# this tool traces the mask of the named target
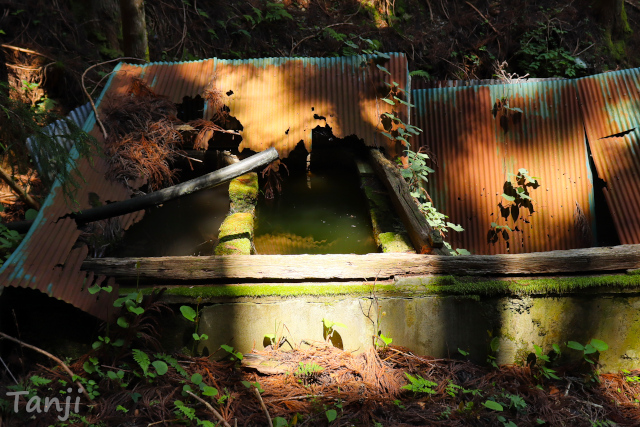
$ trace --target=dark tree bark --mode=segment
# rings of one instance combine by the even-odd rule
[[[120,7],[122,20],[123,42],[123,50],[125,56],[143,59],[149,61],[148,42],[146,28],[146,23],[144,5],[144,0],[120,0]]]
[[[610,41],[614,42],[620,40],[624,40],[631,32],[627,19],[625,8],[624,0],[593,0],[592,4],[595,15],[604,27],[606,36]]]

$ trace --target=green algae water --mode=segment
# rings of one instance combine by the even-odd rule
[[[258,254],[362,254],[378,252],[374,239],[365,196],[359,186],[359,180],[355,172],[329,169],[308,174],[300,173],[287,176],[286,171],[280,170],[284,179],[281,194],[276,194],[274,199],[268,200],[261,194],[257,205],[256,214],[255,246]]]

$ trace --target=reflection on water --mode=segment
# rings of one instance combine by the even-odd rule
[[[135,224],[125,233],[125,237],[111,256],[121,257],[144,256],[154,257],[161,256],[211,255],[217,243],[218,230],[229,209],[228,183],[213,188],[199,191],[189,195],[165,203],[160,207],[150,209],[139,223]]]
[[[293,175],[288,178],[284,172],[283,192],[272,200],[265,200],[262,196],[258,203],[256,214],[255,246],[258,254],[364,254],[378,251],[373,238],[366,201],[359,186],[357,176],[340,172],[328,170],[307,176],[303,174]]]

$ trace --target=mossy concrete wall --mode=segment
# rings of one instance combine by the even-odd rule
[[[579,352],[566,348],[566,341],[576,341],[584,344],[593,338],[605,341],[611,348],[599,356],[604,371],[640,368],[640,287],[622,287],[574,289],[567,294],[495,295],[484,292],[453,295],[430,288],[413,286],[422,279],[416,278],[379,286],[374,299],[369,292],[369,284],[362,284],[363,292],[346,294],[310,294],[307,290],[297,297],[272,295],[263,296],[207,297],[200,303],[201,313],[200,333],[205,333],[210,337],[199,344],[199,350],[209,354],[214,352],[223,344],[228,344],[243,352],[264,348],[266,333],[284,336],[294,345],[304,341],[322,341],[325,337],[322,318],[342,323],[347,327],[339,327],[333,341],[335,345],[351,351],[360,351],[372,344],[376,321],[382,334],[393,339],[392,344],[407,347],[413,352],[438,358],[446,357],[463,358],[458,349],[468,352],[470,359],[480,363],[486,363],[492,337],[499,337],[500,349],[495,356],[500,364],[523,363],[537,344],[549,353],[554,343],[562,347],[564,361],[577,360],[583,357]],[[166,323],[165,343],[174,348],[191,347],[190,338],[194,325],[178,317]],[[169,294],[164,297],[179,314],[178,305],[196,302],[193,296]]]

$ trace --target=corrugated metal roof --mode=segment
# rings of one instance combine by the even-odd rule
[[[103,104],[112,97],[126,93],[132,77],[140,77],[158,93],[179,104],[185,96],[194,97],[201,94],[212,81],[225,93],[229,92],[230,114],[240,120],[244,127],[242,148],[260,151],[274,145],[284,157],[302,140],[310,148],[312,130],[315,126],[329,124],[338,138],[356,133],[370,145],[387,143],[377,132],[380,114],[391,109],[384,102],[376,101],[376,91],[387,82],[395,81],[409,92],[409,83],[406,59],[403,54],[390,54],[391,58],[386,65],[391,77],[375,69],[367,74],[360,66],[369,56],[342,58],[274,58],[234,61],[214,59],[180,63],[153,63],[142,66],[126,64],[118,64],[96,104],[100,114]],[[85,290],[94,283],[104,283],[105,279],[79,270],[88,253],[86,247],[76,243],[80,234],[74,220],[64,217],[71,211],[60,191],[60,184],[56,183],[44,203],[33,225],[20,245],[0,270],[0,285],[35,288],[104,319],[117,293],[117,288],[99,301]],[[105,160],[97,157],[92,165],[86,160],[78,161],[78,167],[86,183],[76,196],[79,204],[77,210],[90,208],[89,193],[96,193],[102,201],[118,201],[130,197],[124,187],[104,178],[107,167]],[[143,216],[144,210],[119,217],[122,229],[126,229]],[[102,136],[91,113],[83,128],[102,142]],[[407,108],[402,105],[401,115],[408,116]],[[395,153],[396,147],[386,146],[388,152]],[[71,150],[72,155],[77,158],[77,151]],[[314,119],[315,114],[326,119]]]
[[[622,244],[640,243],[640,69],[633,69],[608,73],[582,78],[577,83],[585,127],[598,176],[606,182],[604,194],[612,215],[617,233]],[[627,131],[631,131],[625,135],[613,136]]]
[[[56,135],[57,142],[68,150],[72,149],[71,142],[67,139],[63,137],[69,133],[68,125],[65,120],[58,120],[46,127],[43,131],[46,132],[50,135]],[[71,111],[67,117],[70,120],[81,128],[92,111],[90,103],[87,103]],[[34,154],[33,151],[32,146],[34,142],[32,137],[27,139],[26,144],[35,161],[40,173],[41,171],[40,162]],[[55,177],[51,177],[52,180]]]
[[[24,287],[37,289],[53,297],[67,302],[102,319],[106,319],[113,301],[118,296],[117,287],[112,279],[101,278],[80,270],[82,262],[87,257],[87,247],[76,243],[80,233],[74,220],[63,216],[71,212],[72,207],[68,206],[60,190],[60,183],[56,182],[42,206],[34,223],[20,245],[0,269],[0,284],[4,286]],[[86,184],[78,191],[76,198],[79,204],[74,210],[86,209],[90,207],[89,194],[93,192],[99,195],[101,202],[123,200],[129,197],[127,190],[121,185],[105,179],[107,164],[103,158],[95,157],[92,164],[84,159],[78,160],[78,167]],[[115,289],[108,295],[91,295],[86,289],[95,283],[112,285]],[[95,116],[91,113],[83,127],[101,142],[103,137],[95,126]],[[124,230],[142,217],[143,211],[118,217]],[[71,154],[76,159],[79,153],[72,147]],[[102,98],[101,96],[97,102],[99,112]],[[112,76],[106,86],[109,87],[114,77]]]
[[[408,92],[409,81],[405,54],[392,53],[384,65],[391,74],[387,75],[373,66],[361,67],[373,58],[369,55],[333,58],[271,58],[240,60],[213,59],[179,63],[153,63],[142,65],[124,64],[109,93],[124,93],[131,77],[140,77],[158,94],[168,97],[172,102],[181,103],[185,96],[194,97],[201,94],[211,82],[226,95],[225,103],[230,109],[230,114],[243,124],[241,151],[246,148],[258,152],[274,146],[283,158],[303,140],[307,150],[311,150],[312,129],[318,126],[329,125],[337,138],[355,134],[370,146],[383,145],[391,155],[400,153],[400,145],[390,142],[377,131],[382,129],[379,117],[385,112],[391,112],[391,107],[377,98],[385,83],[395,81]],[[407,107],[397,104],[402,115],[408,116]],[[205,109],[205,119],[212,114]]]
[[[414,79],[412,81],[412,90],[441,88],[460,87],[478,86],[495,85],[516,84],[535,82],[543,82],[557,80],[562,80],[561,78],[557,78],[527,78],[505,82],[504,80],[494,79],[481,79],[459,80],[436,80]]]
[[[417,90],[412,91],[415,124],[425,132],[413,141],[414,149],[422,145],[428,146],[437,162],[436,171],[430,178],[428,189],[438,209],[464,228],[464,233],[450,232],[447,239],[454,247],[465,248],[476,254],[517,253],[588,247],[593,239],[580,225],[593,223],[593,192],[575,87],[570,80],[557,80],[537,83]],[[498,204],[509,205],[501,196],[505,183],[521,168],[527,169],[530,175],[539,178],[540,187],[530,190],[534,211],[521,207],[516,221],[511,217],[503,218]],[[500,237],[496,243],[488,243],[492,222],[519,230],[508,233],[509,241]],[[508,99],[510,108],[521,109],[522,115],[513,110],[501,110],[494,119],[492,112],[495,101],[502,98]]]

